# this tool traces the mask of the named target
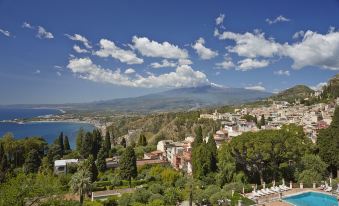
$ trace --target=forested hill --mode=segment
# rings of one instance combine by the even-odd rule
[[[271,99],[281,101],[285,101],[292,102],[297,99],[299,99],[300,100],[311,96],[312,93],[314,93],[314,90],[304,85],[297,85],[293,87],[280,92],[280,93],[277,94],[272,96]]]

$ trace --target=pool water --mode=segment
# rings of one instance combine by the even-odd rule
[[[283,199],[283,200],[296,206],[338,206],[338,202],[336,198],[332,196],[320,193],[314,192],[308,192],[284,198]]]

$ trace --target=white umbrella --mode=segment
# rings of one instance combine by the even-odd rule
[[[265,190],[266,186],[266,183],[264,181],[263,183],[263,187]]]
[[[285,181],[283,177],[282,181],[282,185],[285,185]]]

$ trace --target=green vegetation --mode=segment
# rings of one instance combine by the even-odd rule
[[[288,89],[281,92],[276,95],[272,96],[271,99],[278,101],[286,101],[292,103],[296,100],[302,100],[311,96],[314,92],[313,90],[308,87],[304,85],[298,85]]]

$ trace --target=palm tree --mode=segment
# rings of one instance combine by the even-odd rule
[[[73,192],[79,194],[80,198],[80,204],[83,205],[84,194],[91,190],[92,186],[91,178],[90,165],[86,159],[85,161],[83,161],[79,164],[77,172],[73,175],[69,184],[70,184],[70,187]]]

